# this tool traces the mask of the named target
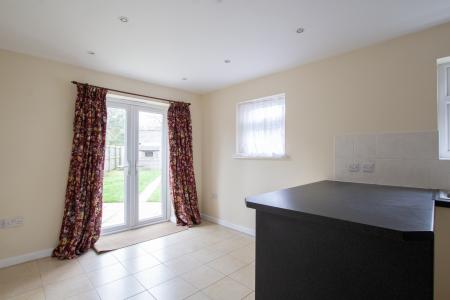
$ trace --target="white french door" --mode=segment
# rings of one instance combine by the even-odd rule
[[[103,186],[103,205],[102,234],[110,233],[168,220],[168,208],[167,200],[167,106],[134,101],[116,96],[108,95],[107,100],[108,117],[107,122],[107,131],[105,153],[105,164]]]

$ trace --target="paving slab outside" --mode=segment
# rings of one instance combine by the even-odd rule
[[[152,218],[162,215],[162,209],[161,202],[148,202],[147,200],[152,193],[157,189],[161,187],[161,177],[159,176],[145,187],[143,191],[139,193],[139,218],[140,220]],[[107,227],[116,225],[125,223],[124,222],[125,207],[124,202],[106,203],[104,201],[103,206],[102,226]]]

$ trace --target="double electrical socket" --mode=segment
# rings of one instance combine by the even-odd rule
[[[24,218],[21,216],[16,216],[18,217],[0,219],[0,228],[10,228],[15,227],[22,226],[24,222]]]
[[[358,162],[354,163],[350,163],[348,166],[348,172],[352,173],[356,173],[361,171],[362,168],[362,171],[362,172],[367,173],[373,173],[375,170],[375,163],[373,162],[367,162],[362,164],[362,167],[361,166],[361,164]]]

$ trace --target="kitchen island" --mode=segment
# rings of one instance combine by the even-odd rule
[[[322,181],[310,184],[249,197],[245,200],[248,207],[256,209],[256,299],[304,299],[308,300],[335,299],[422,299],[433,299],[433,269],[434,235],[433,227],[434,205],[432,190],[330,181]]]

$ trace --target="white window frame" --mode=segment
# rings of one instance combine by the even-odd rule
[[[448,78],[447,78],[450,74],[450,58],[446,58],[438,60],[437,71],[437,78],[438,80],[437,85],[438,105],[437,103],[438,111],[438,128],[439,150],[439,160],[450,160],[450,128],[449,130],[450,122],[449,118],[450,110],[449,111],[450,103],[450,87],[448,87]]]
[[[276,94],[255,99],[239,102],[236,104],[235,113],[236,138],[235,139],[235,153],[232,158],[239,159],[243,159],[266,160],[281,160],[289,158],[286,152],[286,93],[279,93],[281,94]],[[266,101],[270,98],[277,97],[281,97],[279,96],[283,96],[284,100],[285,110],[285,114],[283,120],[283,125],[285,134],[284,139],[284,144],[283,146],[284,150],[284,154],[276,156],[264,155],[246,155],[242,153],[239,153],[239,141],[240,137],[239,126],[239,106],[242,104],[252,102],[257,102]]]

